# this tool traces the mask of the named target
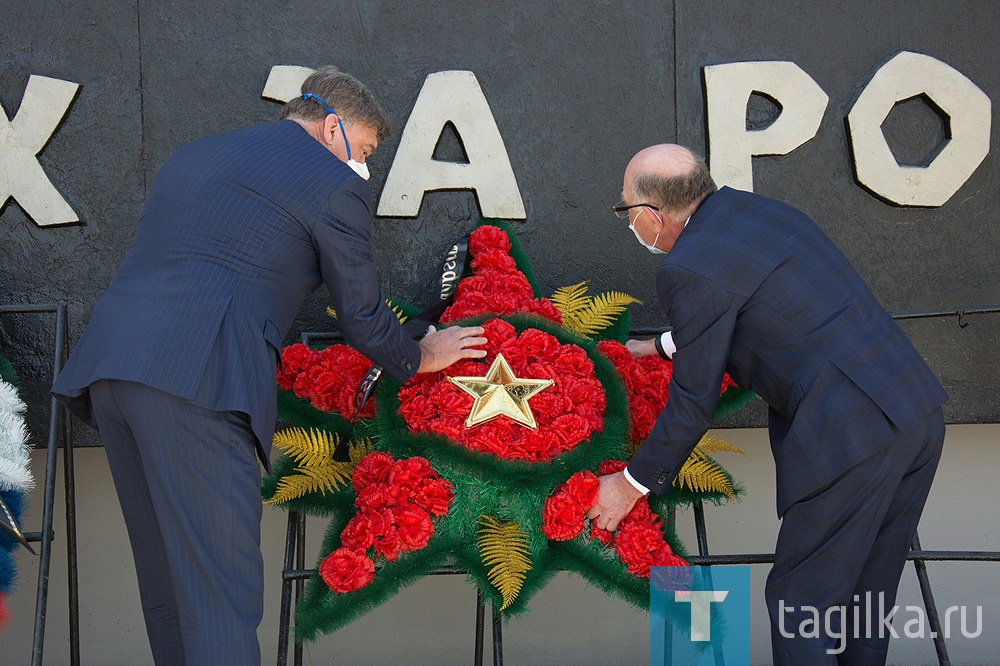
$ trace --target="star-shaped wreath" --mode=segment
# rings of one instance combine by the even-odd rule
[[[483,325],[486,358],[462,361],[439,373],[420,374],[401,385],[385,377],[350,431],[351,463],[335,462],[331,455],[355,410],[356,388],[373,364],[351,347],[339,344],[316,350],[300,344],[284,348],[278,377],[280,418],[295,427],[278,433],[274,443],[286,452],[262,486],[265,500],[299,512],[330,517],[317,571],[297,609],[296,630],[303,641],[337,629],[393,596],[402,587],[446,564],[460,566],[503,614],[518,614],[558,570],[574,570],[601,588],[642,608],[648,608],[650,566],[686,566],[685,552],[668,520],[669,508],[702,500],[720,503],[741,491],[710,454],[721,450],[740,451],[723,440],[709,436],[701,442],[668,492],[639,501],[614,534],[589,525],[584,515],[596,501],[599,475],[622,470],[666,403],[672,364],[657,357],[634,358],[623,343],[628,333],[628,306],[638,301],[617,291],[590,298],[585,282],[558,290],[551,298],[540,298],[529,277],[532,271],[511,230],[501,221],[485,221],[469,236],[469,261],[451,304],[440,317],[441,324]],[[716,417],[738,410],[753,395],[725,378]],[[401,322],[416,314],[414,307],[390,301]]]

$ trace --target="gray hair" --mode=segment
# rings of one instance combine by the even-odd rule
[[[319,68],[303,82],[300,93],[311,93],[323,99],[341,118],[346,123],[356,123],[374,127],[380,142],[392,133],[392,123],[390,118],[380,105],[371,91],[356,78],[331,65],[326,65]],[[329,112],[317,101],[299,96],[286,103],[282,110],[280,119],[293,118],[311,122],[323,120]]]
[[[695,155],[692,168],[686,173],[667,177],[656,173],[645,172],[636,174],[633,178],[631,186],[634,193],[639,199],[653,204],[665,212],[677,212],[684,211],[697,202],[716,191],[717,187],[703,158]]]

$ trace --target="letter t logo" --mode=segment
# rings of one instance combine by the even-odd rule
[[[728,595],[728,591],[708,590],[710,591],[674,591],[675,602],[691,603],[691,641],[711,641],[711,616],[710,607],[711,603],[720,603],[725,600]]]

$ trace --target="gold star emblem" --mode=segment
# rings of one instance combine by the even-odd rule
[[[504,415],[529,428],[535,429],[537,425],[528,403],[529,398],[553,385],[553,380],[526,379],[515,377],[511,368],[502,355],[498,354],[488,371],[485,377],[448,377],[450,382],[474,397],[475,401],[465,423],[467,428],[483,423],[499,416]]]

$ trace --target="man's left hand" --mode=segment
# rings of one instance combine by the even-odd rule
[[[629,513],[634,505],[643,495],[640,491],[633,486],[625,477],[623,472],[599,477],[599,492],[596,504],[587,512],[586,517],[592,520],[599,528],[611,531],[615,531],[623,517]]]
[[[434,326],[429,326],[427,333],[419,343],[421,351],[421,360],[417,373],[437,372],[446,368],[458,361],[463,359],[484,358],[487,352],[479,347],[487,342],[486,337],[481,337],[485,330],[480,326],[467,327],[453,326],[439,330]]]

